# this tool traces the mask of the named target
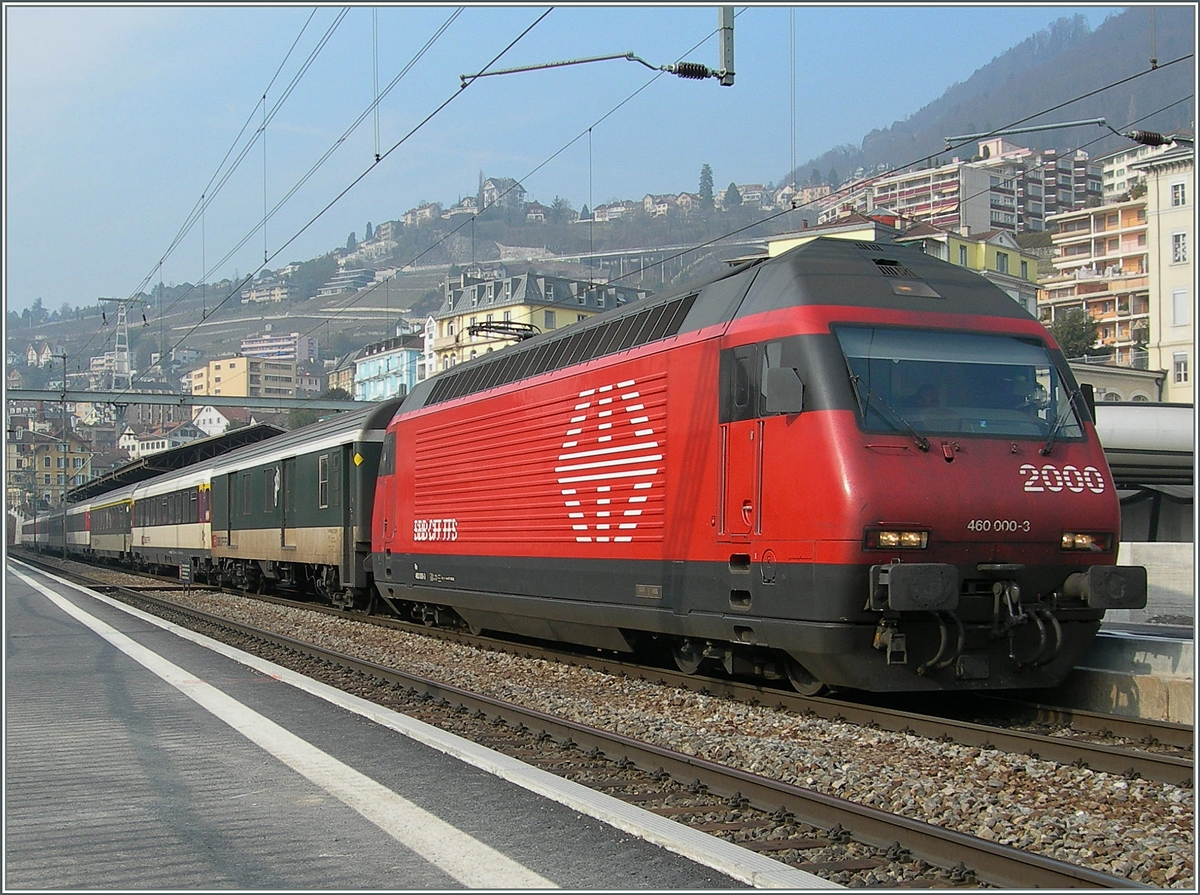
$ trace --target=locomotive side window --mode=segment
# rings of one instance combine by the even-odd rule
[[[240,478],[241,484],[241,509],[242,515],[249,515],[251,512],[251,488],[250,473],[246,472],[241,474]]]
[[[799,413],[803,402],[803,387],[798,373],[785,358],[784,342],[773,341],[759,345],[746,345],[722,351],[720,377],[721,385],[720,418],[721,423],[738,421],[782,413]]]
[[[329,505],[329,464],[328,455],[320,455],[318,459],[318,487],[317,491],[318,503],[319,508],[327,508]]]
[[[834,328],[845,359],[864,428],[874,432],[916,432],[934,435],[971,433],[1007,437],[1078,439],[1084,435],[1079,415],[1083,404],[1073,383],[1056,367],[1044,344],[1036,340],[1002,335],[848,326]]]
[[[751,419],[757,415],[758,374],[758,345],[746,345],[721,352],[720,380],[721,384],[720,409],[720,422],[730,422]]]

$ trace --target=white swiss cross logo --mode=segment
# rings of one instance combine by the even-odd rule
[[[577,543],[631,542],[649,493],[664,458],[633,379],[580,392],[555,470]]]

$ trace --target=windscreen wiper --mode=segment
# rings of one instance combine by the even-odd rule
[[[1067,406],[1064,410],[1056,419],[1054,424],[1049,433],[1046,443],[1039,451],[1040,455],[1045,456],[1050,454],[1054,443],[1058,433],[1072,413],[1076,411],[1075,404],[1076,400],[1081,396],[1081,391],[1077,389],[1069,393]]]
[[[865,390],[868,397],[874,399],[893,416],[895,420],[887,420],[893,427],[899,430],[900,426],[907,431],[920,449],[925,452],[929,451],[931,446],[930,441],[916,431],[914,427],[885,400],[863,382],[860,376],[852,374],[850,378],[855,387],[856,395],[859,401],[861,410],[865,419],[868,406],[863,403],[863,396],[859,390],[860,386]],[[897,420],[901,426],[895,425]]]

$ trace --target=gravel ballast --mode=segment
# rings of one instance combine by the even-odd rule
[[[241,597],[192,593],[186,602],[202,610],[327,648],[788,783],[1157,887],[1194,889],[1194,806],[1191,788],[1124,777],[989,749],[942,743],[929,738],[877,730],[729,700],[541,659],[524,658]]]

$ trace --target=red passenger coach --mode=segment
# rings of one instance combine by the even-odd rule
[[[372,566],[380,596],[422,619],[625,651],[657,643],[669,647],[682,670],[722,664],[728,672],[787,679],[804,692],[829,686],[881,690],[972,689],[1053,686],[1065,678],[1097,631],[1105,609],[1145,605],[1145,570],[1114,565],[1119,536],[1119,501],[1085,401],[1048,332],[996,286],[971,272],[898,246],[818,238],[779,257],[752,263],[677,293],[626,305],[441,373],[413,391],[387,429],[374,510]]]

